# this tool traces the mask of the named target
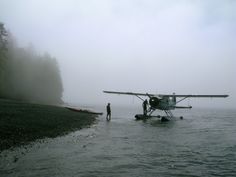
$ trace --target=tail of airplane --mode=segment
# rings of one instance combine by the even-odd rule
[[[191,106],[175,106],[176,109],[191,109],[193,107]]]
[[[176,98],[175,93],[173,93],[172,100],[175,105],[176,105]]]

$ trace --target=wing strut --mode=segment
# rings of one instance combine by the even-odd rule
[[[187,96],[183,98],[176,102],[176,104],[186,99],[187,98],[189,98],[189,96]]]
[[[137,95],[134,96],[136,96],[143,101],[144,101],[144,99]]]

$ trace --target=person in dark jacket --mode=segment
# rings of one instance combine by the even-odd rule
[[[143,115],[147,115],[147,107],[148,103],[147,98],[143,103],[142,107],[143,105]]]
[[[107,121],[110,121],[111,119],[111,112],[110,103],[108,103],[106,107],[107,113],[106,117]]]

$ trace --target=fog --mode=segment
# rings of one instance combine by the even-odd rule
[[[18,100],[26,102],[45,104],[63,104],[62,98],[63,86],[61,79],[61,75],[56,59],[51,57],[49,53],[42,55],[37,54],[32,45],[31,45],[26,48],[19,47],[14,40],[9,31],[6,31],[4,25],[0,23],[0,98]]]
[[[47,50],[59,63],[64,90],[63,95],[63,100],[68,103],[91,104],[105,104],[110,101],[114,105],[118,104],[131,105],[141,104],[135,97],[108,95],[101,92],[104,90],[127,91],[137,92],[169,94],[174,92],[178,94],[229,94],[230,98],[222,99],[191,99],[191,105],[196,106],[235,108],[236,102],[236,14],[236,1],[224,0],[189,1],[185,0],[176,1],[172,0],[93,0],[82,1],[78,0],[23,0],[19,1],[11,0],[0,0],[0,20],[14,35],[19,45],[26,46],[32,42],[40,54]]]

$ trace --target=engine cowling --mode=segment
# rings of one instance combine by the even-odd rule
[[[156,97],[152,97],[149,99],[149,103],[151,107],[156,108],[159,104],[159,99]]]

